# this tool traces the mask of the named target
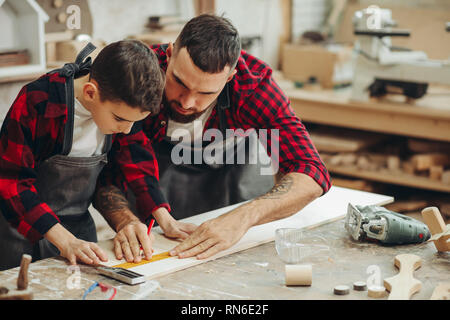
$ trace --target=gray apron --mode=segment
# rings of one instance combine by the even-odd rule
[[[76,237],[85,241],[96,242],[97,238],[95,224],[88,209],[92,201],[98,176],[107,162],[107,153],[111,147],[112,138],[110,134],[106,136],[102,155],[87,157],[72,157],[68,156],[72,148],[74,123],[74,104],[73,79],[82,75],[86,69],[86,65],[80,69],[81,61],[91,52],[92,46],[82,50],[77,58],[77,66],[66,65],[61,69],[54,71],[67,76],[66,87],[66,99],[68,110],[68,117],[64,131],[64,138],[62,152],[47,159],[37,165],[35,170],[37,175],[35,186],[42,201],[48,204],[59,218],[62,225]],[[33,257],[33,261],[59,255],[58,249],[44,238],[33,244],[8,224],[3,214],[0,214],[0,270],[18,267],[23,253],[29,254]]]
[[[240,202],[252,199],[268,192],[274,186],[274,176],[261,174],[262,168],[270,167],[270,159],[262,145],[257,138],[256,134],[252,136],[225,139],[223,141],[203,142],[200,148],[193,144],[187,145],[180,145],[166,137],[159,143],[154,146],[155,154],[157,158],[159,167],[160,187],[172,210],[171,215],[177,220]],[[220,122],[220,130],[224,138],[226,137],[225,109],[230,107],[228,83],[219,96],[216,106]],[[190,153],[191,163],[183,163],[179,164],[172,161],[172,152],[175,147],[182,150],[181,154]],[[206,163],[203,156],[205,151],[221,161]],[[194,159],[203,159],[200,163],[195,163]],[[222,146],[213,147],[215,142]],[[217,152],[210,152],[213,148]]]

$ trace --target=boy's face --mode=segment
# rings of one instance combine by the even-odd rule
[[[175,121],[185,123],[193,121],[197,118],[210,106],[214,103],[227,82],[231,80],[236,72],[234,69],[230,74],[230,67],[226,66],[220,73],[207,73],[198,68],[193,62],[186,48],[182,48],[175,52],[172,43],[170,43],[167,50],[168,64],[166,75],[165,93],[164,100],[170,109],[171,116]]]
[[[142,120],[151,114],[149,111],[144,111],[139,108],[134,108],[121,101],[108,101],[110,100],[101,101],[98,89],[98,85],[95,80],[92,80],[84,84],[83,89],[83,104],[91,113],[93,119],[100,131],[104,134],[113,134],[122,133],[127,134],[130,132],[134,122]]]

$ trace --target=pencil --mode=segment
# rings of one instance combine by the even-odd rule
[[[151,230],[154,224],[155,220],[156,219],[151,219],[151,220],[148,227],[147,234],[149,236],[151,232]],[[142,244],[141,246],[140,244],[140,249],[143,250]]]
[[[152,218],[149,224],[147,232],[147,235],[150,235],[150,233],[155,221],[156,220]]]

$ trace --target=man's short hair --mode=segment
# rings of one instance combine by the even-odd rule
[[[185,47],[195,65],[203,71],[209,73],[219,73],[228,65],[232,71],[235,67],[240,55],[241,47],[240,38],[238,32],[228,19],[214,15],[208,14],[202,14],[190,20],[183,28],[181,32],[175,41],[174,54],[178,53],[179,50]]]
[[[165,82],[165,75],[161,69],[155,53],[146,45],[140,41],[136,40],[122,40],[110,44],[100,51],[100,52],[93,62],[90,73],[90,77],[98,82],[101,101],[120,101],[125,103],[131,107],[139,108],[145,111],[149,111],[153,114],[159,113]]]

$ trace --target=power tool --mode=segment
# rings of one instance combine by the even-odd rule
[[[383,207],[373,205],[365,206],[353,205],[349,203],[345,223],[345,228],[353,238],[358,241],[369,241],[380,242],[387,245],[394,245],[420,243],[427,241],[432,236],[426,224],[404,215],[391,211]]]

